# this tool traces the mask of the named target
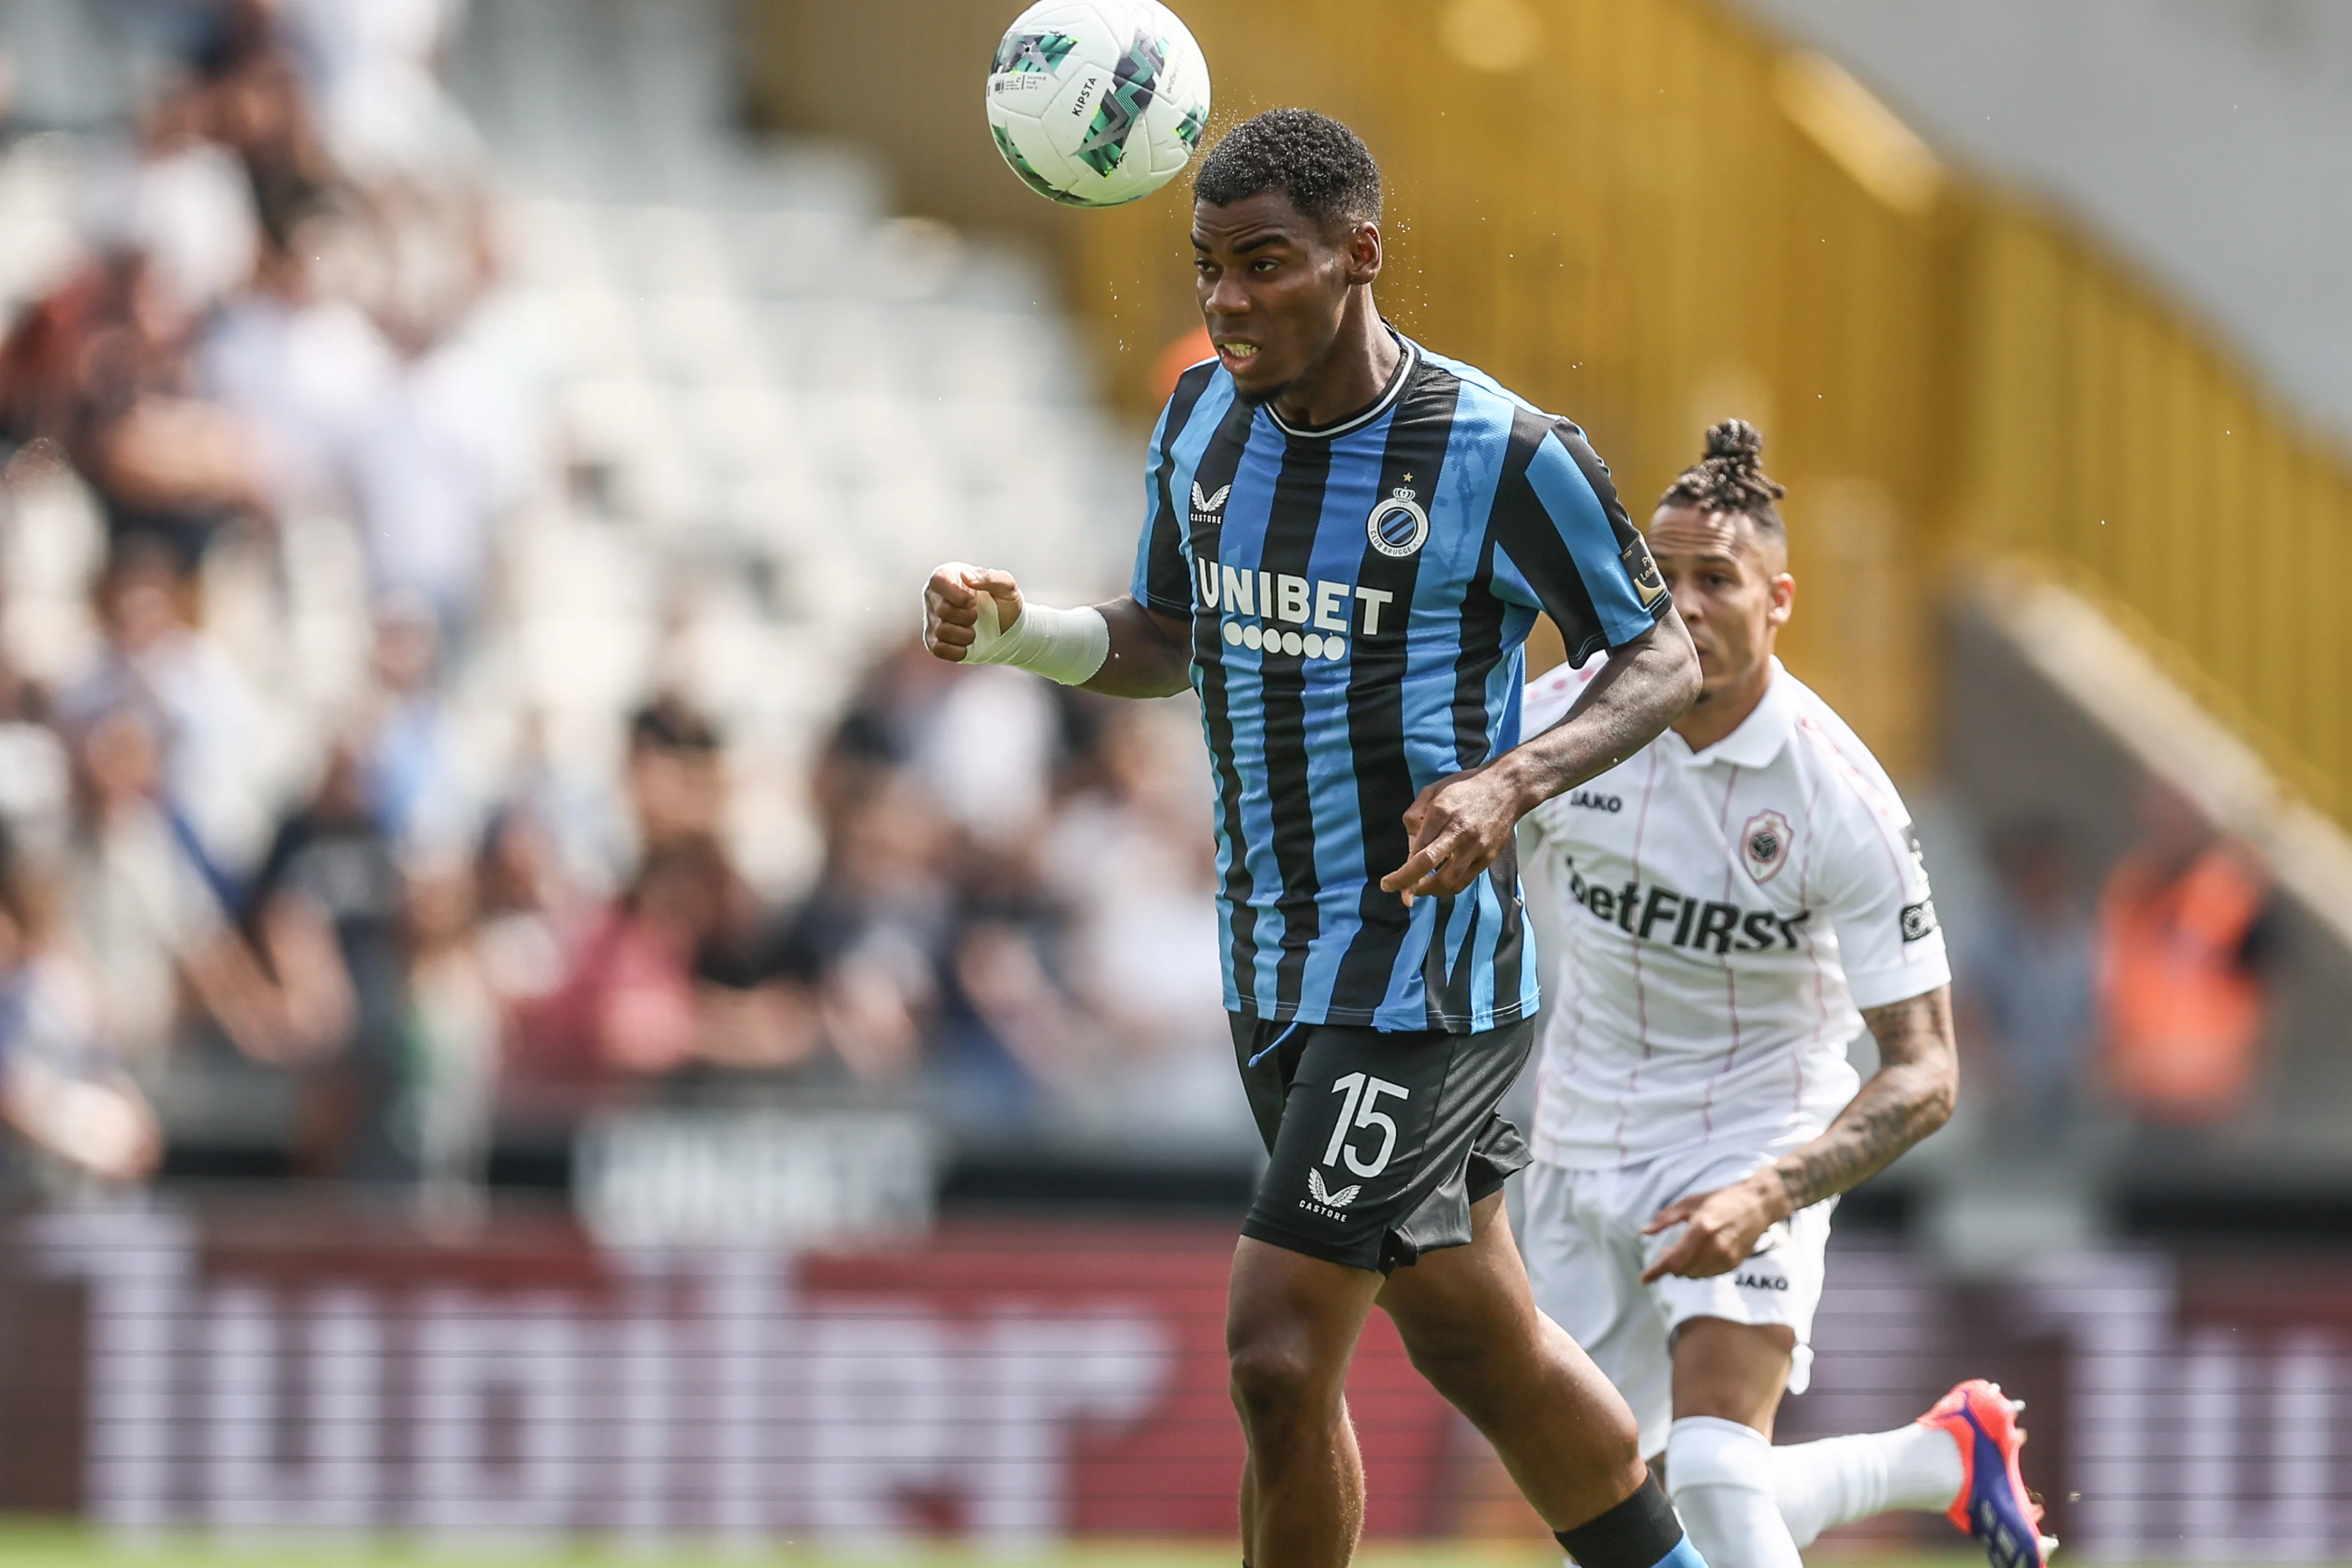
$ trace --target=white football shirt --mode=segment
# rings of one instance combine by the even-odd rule
[[[1545,900],[1544,1019],[1534,1146],[1537,1158],[1572,1168],[1612,1168],[1703,1145],[1777,1149],[1824,1128],[1859,1087],[1845,1049],[1865,1028],[1859,1011],[1914,997],[1948,983],[1950,973],[1922,858],[1905,805],[1878,762],[1826,704],[1776,661],[1765,698],[1734,733],[1696,754],[1671,731],[1626,762],[1530,813],[1518,830],[1530,900]],[[1527,687],[1522,733],[1534,734],[1560,718],[1603,661],[1595,658],[1580,671],[1560,667]]]

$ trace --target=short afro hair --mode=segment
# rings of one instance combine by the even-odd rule
[[[1379,219],[1382,185],[1378,167],[1365,143],[1341,121],[1307,109],[1284,108],[1263,112],[1234,127],[1202,161],[1192,183],[1195,198],[1222,207],[1269,190],[1283,190],[1299,211],[1328,229],[1342,225]]]

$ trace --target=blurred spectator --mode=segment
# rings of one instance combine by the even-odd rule
[[[1091,784],[1070,798],[1042,842],[1040,856],[1047,885],[1070,919],[1066,966],[1077,999],[1091,1014],[1096,1042],[1090,1083],[1073,1086],[1099,1119],[1147,1097],[1164,1132],[1175,1138],[1215,1137],[1236,1127],[1218,945],[1221,927],[1214,910],[1214,846],[1198,826],[1210,806],[1195,716],[1189,703],[1118,704],[1101,731]]]
[[[402,1114],[404,1144],[416,1163],[420,1213],[431,1224],[464,1226],[482,1215],[504,1020],[499,985],[482,941],[475,868],[464,858],[442,858],[415,866],[407,880],[408,994]]]
[[[363,761],[367,794],[377,819],[393,842],[405,847],[457,847],[471,834],[456,725],[438,679],[440,626],[430,605],[412,595],[394,595],[378,606],[373,663],[374,683]]]
[[[220,99],[211,84],[184,75],[169,81],[147,103],[131,145],[97,162],[82,182],[86,226],[108,247],[144,255],[175,313],[192,320],[247,281],[254,266],[259,226],[252,186],[236,153],[215,139]]]
[[[463,11],[462,0],[378,0],[363,5],[346,0],[285,0],[285,15],[301,41],[321,109],[329,143],[339,164],[373,182],[404,180],[429,184],[470,166],[479,153],[471,126],[442,89],[434,69],[449,31]]]
[[[357,220],[325,205],[290,219],[292,233],[264,244],[251,289],[226,303],[210,321],[196,351],[199,384],[247,422],[264,476],[278,509],[333,504],[349,482],[347,458],[360,434],[384,401],[398,368],[391,347],[372,320],[346,293],[334,292],[332,274],[368,241]]]
[[[518,804],[497,814],[483,833],[476,865],[478,949],[490,984],[509,1019],[509,1033],[515,1011],[551,994],[562,981],[567,946],[580,918],[573,890],[565,885],[559,855],[530,805]]]
[[[105,641],[98,662],[63,692],[59,705],[68,723],[128,703],[152,714],[163,749],[163,803],[225,896],[242,879],[266,846],[273,810],[260,701],[233,659],[194,623],[195,583],[175,553],[155,541],[132,539],[116,549],[99,587],[100,616]]]
[[[719,833],[726,808],[725,772],[718,731],[706,716],[673,694],[641,707],[631,721],[626,775],[641,851],[637,868],[624,891],[590,921],[572,952],[562,984],[521,1012],[516,1069],[524,1094],[588,1103],[703,1062],[730,1066],[789,1066],[806,1053],[806,1032],[789,995],[744,964],[760,918],[755,900],[726,854]]]
[[[81,728],[76,751],[77,813],[68,848],[66,908],[70,931],[91,961],[101,1008],[101,1034],[134,1068],[160,1067],[181,1034],[183,986],[237,1047],[258,1061],[299,1060],[337,1038],[350,1004],[323,961],[332,956],[330,938],[293,910],[270,933],[286,962],[274,984],[226,911],[213,886],[162,806],[159,747],[152,719],[139,708],[125,705],[100,714]]]
[[[351,745],[333,747],[314,795],[282,824],[247,898],[250,933],[289,994],[323,999],[311,1019],[314,1046],[324,1057],[308,1076],[300,1164],[310,1173],[386,1180],[404,1173],[410,1163],[395,1123],[408,1003],[403,933],[404,889],[390,838],[370,805],[361,759]]]
[[[236,0],[220,10],[229,15],[198,52],[197,62],[210,86],[214,133],[239,157],[252,193],[255,212],[265,233],[281,244],[292,236],[296,220],[340,181],[320,139],[294,59],[268,26],[268,0]]]
[[[2096,929],[2061,832],[2051,823],[2028,823],[1999,834],[1991,856],[1997,879],[1981,932],[1964,960],[1966,1002],[1977,1014],[1968,1033],[1990,1046],[2002,1137],[2023,1147],[2038,1147],[2064,1128],[2080,1108],[2098,1039]]]
[[[152,1173],[162,1152],[162,1131],[143,1096],[103,1043],[102,1016],[90,974],[54,938],[52,889],[12,837],[0,832],[0,1117],[32,1146],[73,1170],[110,1182],[138,1182]]]
[[[691,842],[715,842],[722,829],[726,802],[726,784],[719,736],[712,721],[681,698],[667,693],[641,708],[631,717],[625,770],[627,795],[642,855],[648,856]]]
[[[867,1083],[899,1083],[912,1078],[941,1002],[940,966],[950,947],[954,912],[948,873],[952,835],[927,795],[903,776],[884,769],[867,776],[863,788],[842,803],[828,837],[826,859],[817,885],[785,926],[769,972],[797,990],[814,1008],[824,1043],[852,1075]]]
[[[2100,909],[2099,975],[2106,1085],[2138,1119],[2162,1126],[2195,1128],[2225,1121],[2244,1107],[2253,1080],[2265,1011],[2263,972],[2274,938],[2267,886],[2250,852],[2218,833],[2191,803],[2168,787],[2151,784],[2140,799],[2140,842],[2108,879]]]
[[[50,722],[45,694],[21,676],[5,657],[0,657],[0,828],[11,840],[53,860],[62,852],[70,817],[72,773],[66,747]]]

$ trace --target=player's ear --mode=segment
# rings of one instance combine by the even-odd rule
[[[1348,282],[1352,286],[1370,285],[1380,272],[1382,259],[1381,238],[1377,222],[1370,219],[1351,223],[1349,226],[1345,245],[1348,265]]]
[[[1770,605],[1768,614],[1768,623],[1776,628],[1787,625],[1792,613],[1796,585],[1793,576],[1783,571],[1774,576],[1769,584]]]

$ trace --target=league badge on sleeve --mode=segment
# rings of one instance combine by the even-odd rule
[[[1793,831],[1788,818],[1781,812],[1769,809],[1749,818],[1741,832],[1741,850],[1743,862],[1751,878],[1759,884],[1769,883],[1780,871],[1789,858]]]
[[[1653,609],[1667,590],[1644,539],[1638,533],[1621,553],[1621,558],[1644,610]]]

